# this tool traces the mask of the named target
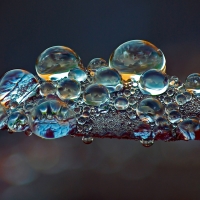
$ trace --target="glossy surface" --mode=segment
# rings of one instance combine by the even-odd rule
[[[62,137],[68,135],[70,131],[74,128],[76,123],[75,114],[73,110],[69,108],[67,108],[66,104],[59,102],[61,101],[53,100],[50,101],[48,100],[35,107],[31,113],[30,119],[29,120],[29,124],[32,131],[32,132],[40,137],[47,139],[53,139]]]
[[[56,92],[56,88],[53,83],[49,82],[43,82],[40,86],[40,93],[42,96],[46,96],[50,94],[54,94]]]
[[[106,61],[104,59],[100,58],[96,58],[92,59],[89,63],[87,67],[87,70],[90,72],[92,72],[92,74],[98,70],[99,68],[103,67],[107,67],[108,65]]]
[[[69,79],[73,79],[80,82],[81,81],[85,81],[87,79],[87,75],[82,69],[76,68],[71,70],[70,69],[68,76]]]
[[[139,83],[138,85],[140,89],[143,94],[158,95],[164,93],[167,89],[169,85],[169,81],[166,75],[166,74],[163,73],[159,71],[154,69],[151,69],[145,72],[140,76]]]
[[[8,108],[10,105],[9,106],[10,101],[19,103],[23,102],[30,97],[34,96],[36,93],[37,87],[39,86],[38,82],[34,76],[35,75],[33,75],[27,71],[20,69],[15,69],[7,72],[2,78],[0,82],[0,98],[1,104]]]
[[[193,92],[196,93],[200,93],[200,74],[198,73],[192,73],[194,74],[190,74],[187,78],[185,82],[185,87],[187,91],[193,93]]]
[[[49,81],[49,80],[53,81],[63,79],[61,78],[67,77],[70,70],[79,67],[83,68],[82,67],[82,65],[80,57],[71,49],[67,47],[61,46],[54,46],[47,49],[43,52],[40,55],[37,60],[35,68],[38,75],[38,76],[44,80]]]
[[[138,80],[141,74],[146,71],[150,69],[156,69],[161,71],[165,71],[165,65],[166,63],[164,55],[161,50],[160,50],[152,44],[146,41],[142,40],[131,40],[133,41],[129,41],[122,44],[111,54],[109,62],[109,66],[118,70],[124,80],[127,80],[131,78]]]
[[[113,92],[121,90],[123,87],[122,80],[120,75],[117,70],[108,68],[109,67],[102,67],[104,68],[99,68],[94,75],[93,82],[98,84],[102,84],[102,85],[106,86],[109,91],[109,92]]]
[[[121,97],[119,97],[115,99],[114,105],[117,110],[126,110],[127,109],[129,105],[129,100],[128,102],[127,98]]]
[[[86,104],[95,106],[99,106],[109,100],[109,94],[108,90],[105,86],[97,84],[91,84],[93,85],[89,85],[85,90],[83,96],[83,98]]]
[[[57,88],[57,94],[60,99],[64,100],[71,99],[71,100],[76,99],[80,96],[81,92],[81,84],[78,82],[77,81],[66,78],[63,79],[58,83]]]
[[[140,101],[136,110],[137,114],[142,121],[147,122],[154,122],[158,117],[163,115],[164,111],[163,104],[162,106],[161,102],[154,98],[145,98],[147,99],[143,99],[141,102]]]

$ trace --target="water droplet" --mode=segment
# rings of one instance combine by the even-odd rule
[[[118,70],[121,75],[123,80],[126,80],[132,78],[139,80],[140,75],[144,72],[150,69],[156,69],[164,72],[166,67],[165,66],[166,63],[164,55],[159,49],[152,44],[146,41],[140,40],[133,40],[131,41],[125,42],[116,49],[115,50],[110,57],[109,64],[111,68],[116,68],[114,69]]]
[[[69,78],[65,78],[63,79],[58,83],[57,94],[60,99],[63,100],[72,99],[70,100],[76,99],[80,96],[81,92],[81,87],[80,83],[74,80],[68,79]]]
[[[163,105],[162,105],[160,101],[154,98],[146,98],[139,102],[138,106],[136,110],[137,114],[142,121],[147,122],[154,122],[158,117],[163,115],[164,113]]]
[[[185,95],[181,93],[182,94],[177,94],[175,98],[176,101],[178,105],[184,105],[187,101],[186,96]]]
[[[82,125],[86,123],[86,121],[85,117],[79,117],[77,120],[78,124]]]
[[[91,144],[93,142],[93,138],[89,136],[83,136],[82,139],[83,143],[87,144]]]
[[[174,95],[174,89],[170,88],[167,92],[167,95],[171,97],[172,96]]]
[[[83,96],[83,98],[86,104],[95,106],[99,106],[109,100],[109,94],[108,90],[105,86],[97,84],[91,84],[93,85],[89,85],[85,90]]]
[[[167,104],[171,103],[172,102],[172,98],[168,96],[167,95],[164,99],[164,103]]]
[[[82,82],[86,80],[87,78],[87,74],[82,70],[78,68],[76,68],[71,70],[70,69],[68,76],[68,78],[73,79],[80,82],[82,81]]]
[[[87,69],[89,72],[93,72],[93,73],[97,71],[99,68],[103,67],[107,67],[108,65],[106,61],[104,59],[100,58],[96,58],[92,59],[89,63],[87,67]]]
[[[187,91],[192,93],[194,92],[196,94],[200,93],[200,74],[196,73],[192,73],[194,74],[190,74],[187,78],[185,82],[185,87]]]
[[[171,110],[173,111],[169,112],[168,116],[168,120],[172,123],[178,123],[182,120],[181,115],[181,113],[180,112],[176,110]]]
[[[40,86],[40,93],[42,96],[46,96],[50,94],[54,94],[56,92],[56,88],[53,83],[49,82],[43,82]]]
[[[135,97],[131,96],[131,98],[130,96],[128,100],[130,105],[132,105],[136,104],[137,100],[136,102]]]
[[[143,94],[158,95],[164,93],[167,89],[169,85],[169,81],[166,75],[166,74],[163,73],[157,70],[153,69],[152,69],[143,73],[140,77],[139,84],[139,88]]]
[[[187,119],[183,120],[180,124],[179,122],[178,127],[181,133],[182,133],[185,140],[194,140],[195,138],[195,132],[199,130],[200,128],[199,123],[197,119]]]
[[[39,86],[37,79],[30,73],[24,70],[20,69],[13,69],[15,70],[8,71],[3,77],[0,82],[0,100],[3,106],[8,107],[10,106],[9,103],[11,100],[17,102],[18,104],[35,95],[37,87]]]
[[[14,132],[21,132],[28,128],[28,120],[27,116],[24,113],[17,111],[15,112],[14,112],[9,116],[7,124],[9,129],[13,131]]]
[[[34,134],[35,134],[40,137],[47,139],[53,139],[62,137],[68,135],[70,131],[72,131],[76,126],[76,122],[75,113],[72,109],[68,108],[66,104],[60,101],[56,100],[47,100],[47,101],[40,104],[35,107],[31,113],[29,117],[29,122],[30,128]]]
[[[7,118],[7,113],[5,108],[0,104],[0,129],[2,129],[5,125],[6,122],[5,122]]]
[[[172,103],[167,104],[165,108],[165,111],[167,114],[173,110],[179,110],[179,106],[177,104],[172,102]]]
[[[158,117],[155,122],[156,125],[162,127],[168,126],[169,125],[169,121],[164,117]]]
[[[191,101],[192,97],[192,94],[188,92],[185,92],[183,93],[186,98],[187,103],[188,102]]]
[[[126,110],[128,108],[129,104],[128,100],[124,97],[119,97],[115,99],[114,105],[117,110]]]
[[[83,68],[80,57],[71,49],[67,47],[61,46],[55,46],[47,49],[43,52],[40,55],[37,60],[35,68],[38,75],[38,76],[44,80],[49,81],[49,80],[53,81],[61,79],[68,76],[68,74],[71,69],[78,68]]]
[[[94,83],[101,84],[105,86],[106,86],[109,91],[110,92],[114,92],[119,90],[123,87],[122,80],[120,75],[117,71],[117,70],[106,67],[102,67],[104,68],[99,68],[96,72],[94,76],[93,81]],[[121,88],[120,86],[121,84]]]
[[[123,92],[123,93],[125,97],[129,97],[131,94],[130,90],[129,89],[125,89]]]
[[[153,139],[151,140],[146,140],[142,139],[141,141],[140,139],[140,143],[145,147],[150,147],[154,144],[154,140]]]

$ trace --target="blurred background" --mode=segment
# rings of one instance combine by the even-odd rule
[[[80,138],[67,137],[51,141],[41,139],[36,136],[27,137],[24,133],[18,133],[10,134],[1,130],[0,135],[0,200],[23,200],[84,199],[113,199],[117,200],[126,199],[200,199],[200,142],[196,141],[188,142],[157,142],[150,148],[145,148],[138,142],[122,140],[97,139],[90,145],[84,145]],[[16,68],[22,68],[35,74],[34,64],[39,54],[48,47],[58,45],[68,46],[77,52],[86,66],[92,58],[101,57],[107,60],[114,49],[124,42],[135,39],[144,39],[154,44],[164,52],[167,62],[167,74],[176,75],[183,81],[189,74],[200,71],[200,1],[179,0],[175,1],[167,0],[142,0],[138,1],[134,0],[103,0],[99,1],[63,0],[34,1],[22,0],[0,0],[0,73],[1,77],[6,71]]]

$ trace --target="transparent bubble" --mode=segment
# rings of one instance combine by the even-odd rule
[[[169,125],[169,121],[164,117],[158,117],[155,122],[156,125],[162,127],[168,126]]]
[[[91,76],[94,72],[96,72],[99,68],[103,67],[107,67],[108,65],[106,61],[104,59],[100,58],[95,58],[93,59],[92,59],[89,63],[87,67],[87,70],[90,72],[92,72]]]
[[[17,111],[15,112],[14,112],[9,116],[7,124],[9,129],[14,132],[21,132],[27,129],[28,127],[28,119],[26,115],[23,112]]]
[[[166,75],[166,74],[163,73],[159,71],[154,69],[151,69],[145,72],[140,76],[139,83],[139,88],[143,94],[158,95],[164,93],[167,89],[169,85],[169,81]]]
[[[185,95],[181,93],[182,94],[177,94],[175,98],[176,101],[178,105],[184,105],[187,101],[186,96]]]
[[[117,110],[126,110],[127,109],[129,105],[129,101],[124,97],[119,97],[115,99],[114,105]]]
[[[167,95],[171,97],[172,96],[174,95],[174,89],[170,88],[167,92]]]
[[[180,131],[183,135],[185,140],[194,140],[195,138],[195,131],[199,130],[200,128],[199,123],[197,119],[187,119],[183,120],[180,124],[179,122],[178,127]]]
[[[68,76],[68,74],[71,69],[78,68],[83,68],[80,57],[71,49],[67,47],[61,46],[54,46],[47,49],[43,52],[40,55],[37,60],[35,68],[38,75],[41,79],[49,81],[49,80],[53,81],[61,79]]]
[[[77,81],[66,78],[63,79],[58,83],[57,88],[57,94],[60,99],[64,100],[71,99],[71,100],[76,99],[80,96],[81,92],[81,84],[78,82]]]
[[[84,100],[86,104],[95,106],[99,106],[107,101],[108,101],[110,96],[109,95],[108,89],[104,86],[99,84],[91,84],[93,85],[89,85],[85,90],[83,96]]]
[[[165,108],[165,111],[167,114],[173,110],[179,110],[179,106],[177,104],[172,102],[172,103],[167,104]]]
[[[189,102],[192,98],[192,94],[188,92],[185,92],[183,93],[186,98],[186,101]]]
[[[146,98],[139,102],[138,106],[136,110],[137,114],[142,121],[147,122],[154,122],[158,117],[163,115],[164,114],[164,110],[163,106],[160,101],[154,98]]]
[[[80,82],[81,81],[85,81],[87,78],[87,74],[82,70],[78,68],[77,68],[70,70],[68,76],[68,78],[73,79]]]
[[[7,113],[5,108],[0,104],[0,128],[1,130],[4,126],[6,122],[7,117]]]
[[[190,74],[187,78],[185,82],[185,87],[187,91],[192,93],[194,92],[198,94],[199,92],[200,94],[200,74],[198,73],[192,73],[194,74]]]
[[[0,82],[0,100],[3,106],[8,107],[10,107],[9,103],[11,100],[17,102],[18,104],[22,102],[23,102],[30,97],[34,96],[36,93],[37,87],[39,86],[38,82],[34,76],[30,73],[24,70],[20,69],[13,69],[15,70],[8,71],[2,78]]]
[[[146,41],[142,40],[134,40],[123,43],[122,45],[121,45],[111,54],[109,62],[110,67],[115,69],[118,70],[121,75],[123,80],[126,80],[132,78],[139,80],[140,75],[144,72],[150,69],[156,69],[164,72],[166,67],[165,66],[166,63],[164,55],[161,50],[160,50],[152,44]]]
[[[56,92],[56,88],[53,83],[49,82],[43,82],[40,86],[40,93],[42,96],[46,96],[50,94],[54,94]]]
[[[167,95],[164,99],[164,103],[167,104],[171,103],[172,102],[172,98],[168,96]]]
[[[168,120],[172,123],[179,123],[182,119],[181,113],[180,112],[176,110],[171,110],[173,111],[169,112],[168,116]]]
[[[83,136],[82,139],[83,143],[87,144],[91,144],[93,142],[93,138],[89,136]]]
[[[46,100],[48,101],[42,103],[38,105],[33,109],[29,118],[29,124],[32,131],[32,132],[40,137],[47,139],[53,139],[62,137],[67,135],[75,128],[76,124],[75,112],[70,108],[68,108],[66,104],[60,101],[56,100]]]
[[[106,86],[110,93],[113,92],[120,90],[123,86],[121,77],[119,73],[114,69],[111,69],[107,67],[102,67],[104,68],[99,68],[94,75],[93,82],[98,84],[102,84],[102,85]],[[118,86],[121,85],[121,87]]]

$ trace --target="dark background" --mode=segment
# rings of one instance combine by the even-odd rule
[[[63,138],[52,141],[43,140],[35,136],[28,137],[21,133],[9,134],[1,130],[0,139],[0,199],[8,200],[79,199],[200,199],[200,142],[157,142],[150,148],[145,148],[138,142],[122,140],[97,139],[90,145],[85,145],[81,142],[81,138]],[[23,68],[35,74],[34,64],[37,57],[42,51],[51,46],[62,45],[72,48],[80,55],[85,66],[92,58],[101,57],[107,60],[114,49],[124,42],[134,39],[142,39],[147,40],[154,44],[164,52],[167,62],[167,74],[178,76],[183,81],[190,73],[199,72],[200,60],[200,1],[188,0],[177,1],[163,0],[115,0],[111,1],[67,0],[30,1],[26,0],[0,0],[0,76],[7,71],[16,68]]]

